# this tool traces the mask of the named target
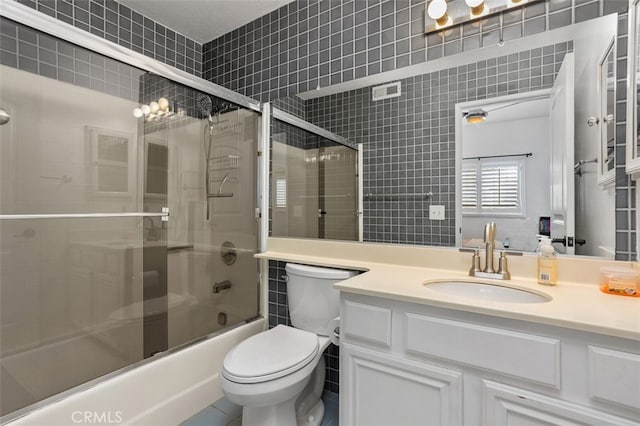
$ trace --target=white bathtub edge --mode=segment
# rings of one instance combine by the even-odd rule
[[[132,424],[177,425],[222,397],[219,378],[223,360],[227,351],[244,339],[266,329],[266,319],[259,319],[165,357],[131,370],[98,384],[91,388],[45,406],[7,424],[14,425],[31,425],[54,424],[59,425],[90,424]]]

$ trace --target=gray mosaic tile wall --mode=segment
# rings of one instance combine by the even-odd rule
[[[0,64],[94,90],[138,102],[141,96],[140,88],[141,80],[145,72],[133,67],[105,57],[62,40],[44,34],[27,27],[4,18],[0,18]]]
[[[162,25],[113,0],[17,0],[17,1],[38,11],[132,50],[200,77],[202,76],[202,45],[189,38]]]
[[[364,146],[364,171],[363,178],[364,194],[392,194],[389,197],[364,197],[364,241],[443,246],[453,246],[455,242],[455,104],[467,101],[544,89],[551,87],[566,53],[572,50],[572,42],[566,42],[400,80],[403,94],[399,97],[374,102],[371,98],[371,87],[351,91],[307,101],[307,120]],[[432,221],[428,219],[429,204],[444,205],[447,212],[445,221]],[[432,198],[405,196],[401,194],[422,194],[428,192],[434,193]]]
[[[270,329],[279,324],[291,325],[288,307],[287,296],[286,283],[283,278],[286,274],[285,268],[287,262],[275,261],[269,261],[268,323]],[[335,393],[339,393],[339,347],[330,344],[324,354],[326,366],[325,389]]]
[[[423,36],[425,0],[298,0],[204,45],[203,50],[203,78],[263,101],[272,100],[323,87],[463,52],[498,43],[501,33],[504,41],[531,35],[586,20],[609,13],[626,11],[627,0],[559,0],[539,2],[474,23],[456,27],[443,36],[439,33]]]
[[[304,120],[306,120],[306,108],[305,101],[296,95],[293,95],[288,97],[284,98],[277,99],[272,102],[272,107],[277,108]]]

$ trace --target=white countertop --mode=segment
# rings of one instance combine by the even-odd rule
[[[334,285],[341,291],[404,301],[501,317],[521,320],[626,338],[640,341],[640,298],[606,294],[600,291],[597,283],[599,266],[610,266],[613,262],[581,258],[564,258],[559,261],[560,271],[565,270],[564,275],[556,286],[540,286],[534,278],[536,256],[524,256],[510,259],[513,278],[507,281],[479,279],[479,281],[501,284],[549,296],[552,300],[542,303],[511,303],[480,300],[441,293],[424,286],[425,282],[436,280],[475,280],[467,274],[470,255],[447,249],[338,242],[269,238],[269,250],[255,256],[260,258],[368,271]],[[402,265],[386,262],[399,254],[395,250],[402,252]],[[528,273],[529,277],[516,274],[518,268]],[[617,266],[629,265],[629,262],[616,262]],[[426,266],[415,266],[415,259]]]

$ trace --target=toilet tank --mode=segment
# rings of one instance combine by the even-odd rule
[[[291,322],[294,327],[324,336],[328,335],[329,322],[339,315],[339,291],[333,288],[333,284],[351,277],[357,275],[357,271],[351,271],[303,265],[288,263],[285,268],[287,275],[287,295]]]

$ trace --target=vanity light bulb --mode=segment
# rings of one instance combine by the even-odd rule
[[[169,107],[169,101],[165,98],[163,97],[158,100],[158,103],[160,110],[165,111],[167,111]]]
[[[150,106],[145,104],[140,107],[141,110],[145,116],[149,114],[151,111],[151,110]]]
[[[446,0],[432,0],[428,7],[427,12],[429,17],[435,20],[439,20],[446,16],[447,9],[447,5]]]
[[[141,108],[135,108],[133,111],[133,113],[134,117],[139,118],[143,116],[144,114]]]
[[[150,112],[154,114],[158,112],[160,108],[158,103],[154,101],[149,104],[150,110]]]
[[[427,9],[427,15],[436,21],[436,28],[439,29],[447,26],[452,24],[452,20],[447,13],[447,4],[446,0],[432,0]]]
[[[465,2],[470,9],[470,14],[473,18],[474,17],[481,15],[484,11],[485,7],[484,2],[484,0],[465,0]]]

